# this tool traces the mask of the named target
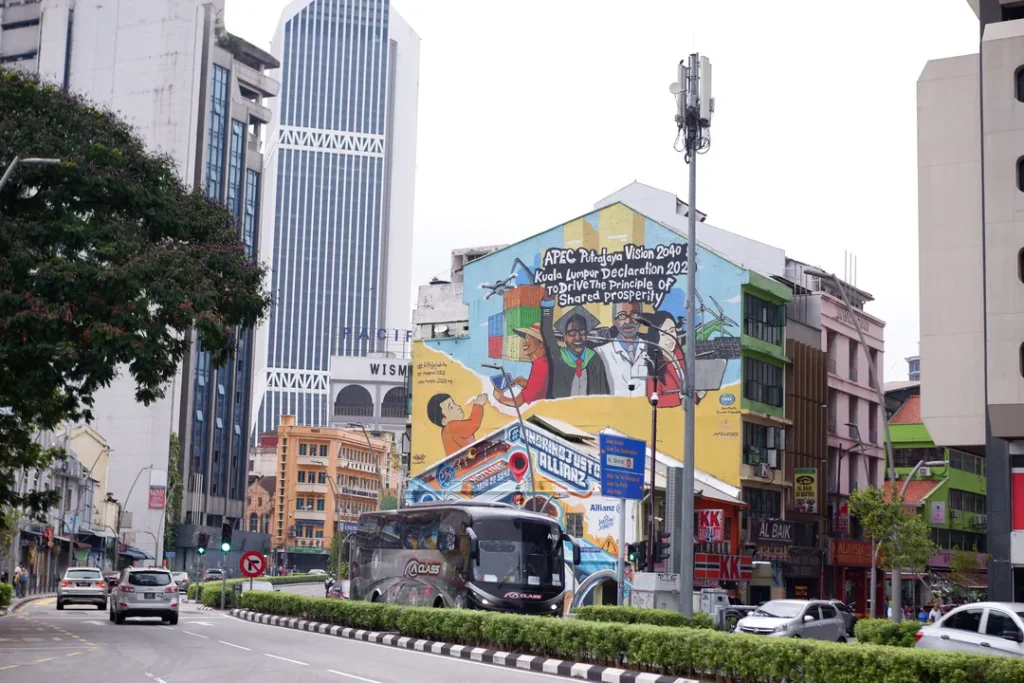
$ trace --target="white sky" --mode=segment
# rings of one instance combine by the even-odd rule
[[[591,210],[593,202],[635,179],[686,197],[686,165],[673,148],[675,103],[668,91],[679,61],[696,48],[713,61],[716,107],[710,152],[698,159],[698,205],[712,224],[785,249],[790,256],[842,274],[844,249],[858,255],[858,284],[877,298],[866,310],[887,321],[885,379],[906,379],[905,356],[918,353],[916,81],[927,59],[977,52],[978,23],[966,0],[861,0],[841,3],[818,0],[524,0],[393,0],[393,5],[421,37],[413,285],[447,273],[451,248],[517,241]],[[226,25],[230,31],[267,49],[286,0],[226,0]]]

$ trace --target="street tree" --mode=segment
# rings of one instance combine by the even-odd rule
[[[962,589],[979,585],[981,572],[979,567],[977,546],[968,551],[955,546],[949,563],[950,579]],[[966,593],[964,589],[962,593]]]
[[[931,539],[930,530],[924,518],[904,507],[901,498],[893,497],[887,499],[881,488],[872,487],[855,491],[850,496],[850,513],[858,519],[868,537],[881,546],[879,553],[879,566],[884,569],[898,569],[923,570],[929,558],[934,554],[936,547]]]
[[[53,492],[20,493],[13,488],[15,470],[48,467],[62,451],[43,448],[32,439],[37,430],[52,430],[61,424],[91,420],[95,394],[121,374],[134,379],[136,400],[148,405],[161,397],[196,335],[217,365],[230,358],[235,346],[235,328],[256,325],[269,307],[264,288],[265,269],[245,253],[233,218],[224,207],[184,185],[170,157],[150,152],[128,123],[75,95],[0,67],[0,173],[16,156],[60,159],[59,165],[19,167],[0,191],[0,506],[18,506],[35,515],[52,506],[57,496]]]

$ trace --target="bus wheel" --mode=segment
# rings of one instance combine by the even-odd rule
[[[438,596],[435,600],[433,606],[435,608],[443,608],[445,607],[445,603],[442,597]]]
[[[380,601],[380,594],[376,592],[374,592],[372,596],[370,601],[373,603],[376,603]]]

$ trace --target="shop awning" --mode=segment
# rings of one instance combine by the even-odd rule
[[[153,556],[147,552],[131,546],[125,546],[123,549],[119,550],[119,554],[130,558],[137,561],[140,560],[154,560]]]

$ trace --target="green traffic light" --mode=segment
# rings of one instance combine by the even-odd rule
[[[230,543],[224,542],[221,545],[221,549],[224,553],[229,552],[231,548]]]
[[[200,554],[205,554],[205,548],[201,546],[197,548],[197,553]]]

